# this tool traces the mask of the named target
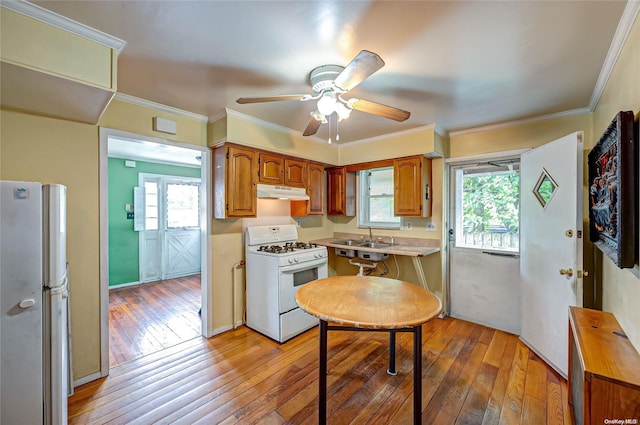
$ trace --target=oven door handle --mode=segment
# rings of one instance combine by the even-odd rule
[[[327,257],[323,257],[310,261],[306,261],[302,263],[297,263],[289,265],[279,267],[279,271],[282,273],[294,273],[300,271],[310,269],[319,266],[321,266],[327,263]]]

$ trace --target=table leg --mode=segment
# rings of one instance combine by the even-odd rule
[[[414,327],[414,339],[413,343],[414,347],[414,369],[413,392],[414,398],[413,402],[414,416],[414,425],[421,425],[422,405],[422,330],[421,332],[422,326],[418,326]]]
[[[326,425],[326,419],[327,375],[327,322],[323,320],[319,320],[319,345],[320,349],[319,358],[319,403],[318,407],[319,419],[319,425]]]
[[[398,374],[395,368],[396,342],[396,332],[392,330],[389,333],[389,367],[387,371],[388,374],[394,376]]]

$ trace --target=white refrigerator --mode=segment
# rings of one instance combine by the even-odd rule
[[[33,182],[0,181],[0,188],[0,424],[27,425],[41,424],[62,425],[67,423],[67,401],[70,379],[68,288],[68,278],[66,256],[66,186],[54,184],[46,185]]]

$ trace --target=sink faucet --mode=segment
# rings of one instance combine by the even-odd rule
[[[368,229],[369,231],[369,235],[370,237],[369,242],[373,242],[372,231],[371,227],[369,225]]]

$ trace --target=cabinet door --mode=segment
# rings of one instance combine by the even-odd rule
[[[227,178],[226,182],[227,214],[228,217],[256,217],[257,196],[256,177],[257,155],[253,149],[234,146],[229,146],[227,156]]]
[[[297,187],[304,188],[307,186],[307,162],[305,161],[292,158],[285,158],[285,165],[284,182],[285,186]]]
[[[403,158],[394,160],[394,216],[422,216],[422,157],[411,157],[409,158]]]
[[[431,160],[422,156],[414,156],[416,157],[402,158],[393,161],[394,198],[393,207],[394,216],[403,217],[431,217],[431,196],[430,192],[431,178]]]
[[[327,215],[355,216],[355,173],[348,173],[345,167],[335,167],[327,170]]]
[[[308,206],[308,215],[323,215],[323,188],[324,166],[309,162],[307,171],[308,183],[307,193],[309,197]]]
[[[259,160],[259,182],[262,183],[274,185],[283,185],[283,175],[284,157],[282,156],[260,151],[258,162]]]

